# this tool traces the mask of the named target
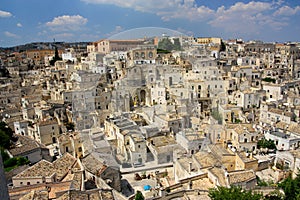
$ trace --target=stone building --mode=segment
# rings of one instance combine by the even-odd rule
[[[47,145],[55,143],[57,143],[58,136],[60,135],[60,130],[58,124],[56,120],[48,120],[44,121],[41,121],[36,123],[31,126],[28,127],[28,135],[32,138],[41,143]]]
[[[144,40],[114,40],[104,39],[96,42],[95,41],[96,48],[95,50],[100,53],[107,54],[113,51],[127,51],[131,49],[135,48],[139,45],[140,45],[144,43]]]
[[[39,161],[39,162],[22,172],[12,178],[12,180],[14,187],[20,187],[42,183],[49,183],[62,182],[67,175],[81,170],[79,165],[78,167],[77,162],[78,161],[74,157],[67,153],[60,158],[56,160],[52,163],[48,161],[44,160]]]
[[[40,143],[28,137],[29,136],[17,135],[18,139],[16,143],[8,150],[9,154],[13,157],[17,157],[19,156],[27,158],[32,164],[36,163],[43,159],[48,161],[52,161],[52,157],[50,155],[49,149],[43,144]]]
[[[83,157],[81,161],[83,166],[85,170],[85,177],[87,180],[90,179],[94,181],[98,187],[103,188],[112,188],[118,191],[121,191],[121,174],[119,168],[113,165],[110,165],[107,160],[104,160],[98,157],[96,153],[92,153]]]

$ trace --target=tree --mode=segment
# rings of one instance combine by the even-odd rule
[[[0,130],[4,131],[11,139],[13,136],[13,131],[5,122],[1,121],[0,124]]]
[[[223,41],[222,39],[221,42],[220,51],[225,51],[226,50],[226,46],[224,42]]]
[[[145,199],[141,191],[137,191],[135,196],[135,200],[144,200]]]
[[[10,137],[2,130],[0,130],[0,146],[6,149],[8,149],[10,146]]]
[[[181,50],[181,45],[179,39],[180,38],[176,38],[175,37],[173,46],[174,50],[178,50],[177,51]]]
[[[0,149],[3,161],[4,161],[10,158],[8,154],[3,147],[0,147]]]
[[[263,195],[262,194],[254,193],[250,190],[242,190],[242,188],[235,186],[229,187],[231,188],[224,187],[210,188],[208,196],[213,200],[231,200],[235,199],[242,200],[258,200],[262,199]]]
[[[10,142],[11,140],[15,141],[18,139],[14,137],[13,138],[13,133],[12,129],[4,122],[2,120],[0,123],[0,147],[2,147],[6,149],[8,149],[10,146]]]
[[[277,189],[273,191],[268,194],[264,197],[264,200],[283,200],[285,199],[284,194],[283,194],[278,190]]]
[[[276,146],[273,140],[269,139],[270,140],[266,140],[265,138],[263,138],[257,142],[257,148],[260,148],[258,149],[262,148],[275,149],[276,151]]]
[[[181,50],[181,46],[180,43],[179,38],[175,38],[174,40],[174,44],[170,41],[171,40],[167,38],[163,38],[158,44],[158,49],[170,51],[175,50]]]
[[[55,62],[59,60],[61,60],[63,59],[59,57],[59,55],[57,47],[55,47],[55,54],[53,59],[51,60],[49,61],[51,62],[49,62],[51,66],[54,66]]]
[[[280,183],[278,185],[279,188],[282,188],[285,194],[285,199],[288,200],[296,200],[300,199],[300,176],[298,173],[297,176],[294,180],[291,176],[290,176]]]
[[[263,77],[262,81],[275,83],[276,81],[276,79],[268,77],[264,78]]]

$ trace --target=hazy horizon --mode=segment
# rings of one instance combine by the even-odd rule
[[[251,40],[260,40],[268,42],[278,42],[299,41],[300,2],[291,0],[263,0],[257,1],[239,0],[230,0],[226,1],[214,0],[209,1],[191,0],[167,0],[162,2],[157,0],[149,1],[142,0],[136,1],[131,0],[127,1],[113,0],[74,0],[71,4],[69,0],[46,0],[42,1],[36,0],[17,1],[3,0],[0,7],[0,47],[9,47],[34,42],[52,42],[54,37],[56,41],[72,42],[91,41],[96,41],[103,38],[108,38],[118,33],[125,31],[142,27],[161,27],[197,37],[220,37],[224,39],[237,38],[241,38],[246,41]]]

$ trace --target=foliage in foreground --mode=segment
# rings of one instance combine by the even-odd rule
[[[135,200],[144,200],[145,199],[141,191],[137,191],[135,196]]]
[[[288,200],[299,200],[300,198],[300,174],[297,174],[297,177],[294,179],[290,176],[284,180],[280,183],[278,185],[279,188],[282,188],[285,194],[285,199]]]
[[[280,200],[291,199],[289,198],[285,198],[285,196],[277,189],[265,196],[261,195],[263,194],[256,193],[250,190],[243,190],[242,188],[235,186],[230,187],[232,188],[222,187],[213,188],[209,190],[209,194],[208,196],[213,200],[231,200],[235,199],[242,200]]]
[[[225,187],[221,187],[213,188],[209,190],[209,194],[208,196],[213,200],[231,200],[235,199],[242,200],[260,200],[264,197],[263,196],[262,194],[255,193],[250,190],[243,190],[239,187],[235,186],[233,186],[229,188]]]
[[[262,139],[258,141],[257,146],[258,149],[262,148],[275,149],[276,151],[276,146],[273,140],[267,140],[264,138],[262,138]]]

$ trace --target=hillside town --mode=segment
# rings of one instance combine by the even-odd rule
[[[152,200],[191,199],[210,199],[209,192],[210,188],[239,186],[244,190],[255,191],[265,196],[279,189],[273,186],[288,177],[297,177],[300,159],[300,43],[268,43],[261,41],[244,41],[240,39],[225,40],[221,38],[209,37],[169,36],[165,34],[154,38],[132,39],[102,39],[94,42],[73,44],[55,42],[51,43],[38,43],[20,48],[0,49],[0,96],[1,140],[6,137],[4,129],[11,130],[10,138],[1,151],[5,173],[6,184],[1,184],[11,200],[44,199],[62,200],[73,199],[118,200],[137,199],[137,194]]]

